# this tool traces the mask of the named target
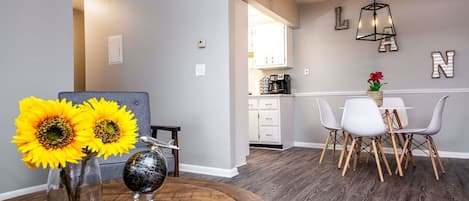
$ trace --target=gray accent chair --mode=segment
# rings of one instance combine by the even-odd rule
[[[95,97],[99,99],[102,97],[107,100],[112,100],[121,105],[126,105],[128,110],[130,110],[134,113],[137,120],[138,128],[138,136],[152,136],[156,138],[157,130],[175,131],[177,132],[172,132],[172,137],[177,147],[177,133],[180,129],[180,127],[163,126],[152,126],[151,123],[150,116],[149,95],[145,92],[122,92],[100,91],[86,91],[84,92],[60,92],[58,96],[60,100],[65,98],[68,101],[72,101],[73,104],[79,104],[91,98]],[[110,156],[106,161],[102,157],[98,159],[101,167],[101,175],[103,180],[117,179],[121,179],[123,174],[123,170],[125,163],[130,156],[139,151],[148,150],[148,146],[140,141],[136,143],[136,148],[129,151],[129,153],[121,156]],[[179,176],[178,159],[178,153],[176,149],[171,152],[163,151],[167,160],[168,168],[168,172],[175,176]]]

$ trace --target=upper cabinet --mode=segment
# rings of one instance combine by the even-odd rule
[[[249,5],[248,14],[249,12],[248,20],[249,24],[248,31],[248,48],[249,66],[250,68],[270,70],[271,69],[284,69],[293,67],[292,62],[292,56],[293,52],[292,43],[292,30],[287,25],[272,18],[261,11]]]
[[[252,37],[250,46],[252,46],[253,56],[253,68],[262,69],[267,69],[290,68],[292,67],[291,56],[290,56],[292,52],[291,43],[292,42],[287,39],[291,38],[291,30],[290,33],[287,26],[281,23],[273,22],[271,23],[261,24],[252,27],[250,36]]]

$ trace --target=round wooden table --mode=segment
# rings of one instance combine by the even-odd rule
[[[253,193],[243,189],[230,185],[222,183],[203,180],[193,179],[178,177],[168,177],[163,187],[158,192],[154,194],[154,199],[160,201],[169,201],[171,200],[186,201],[263,201],[260,197]],[[121,180],[104,181],[103,188],[103,200],[124,201],[132,200],[133,193],[129,190],[126,187]],[[11,199],[9,201],[42,201],[46,200],[46,196],[45,192],[39,192],[30,194]]]

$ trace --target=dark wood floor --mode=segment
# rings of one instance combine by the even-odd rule
[[[293,201],[316,200],[320,201],[333,200],[351,200],[355,201],[370,200],[384,201],[393,200],[432,200],[436,201],[453,200],[469,200],[469,160],[453,159],[442,159],[448,172],[440,177],[440,181],[435,181],[430,160],[425,157],[416,157],[417,169],[410,168],[404,171],[404,177],[385,175],[385,182],[381,183],[377,177],[376,165],[372,158],[369,164],[361,163],[356,172],[349,171],[345,177],[341,177],[335,161],[332,161],[330,151],[326,156],[324,163],[320,166],[318,162],[321,150],[316,149],[294,148],[284,151],[279,151],[252,149],[246,165],[239,169],[239,175],[231,179],[185,173],[181,173],[181,177],[191,177],[219,181],[241,187],[257,194],[267,201]],[[392,161],[391,166],[396,167]]]

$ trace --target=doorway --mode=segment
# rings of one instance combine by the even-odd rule
[[[74,48],[74,91],[86,91],[86,68],[85,47],[85,29],[84,22],[85,24],[84,17],[84,0],[73,0],[73,26]]]

